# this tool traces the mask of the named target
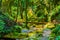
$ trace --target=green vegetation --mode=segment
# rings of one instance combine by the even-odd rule
[[[60,0],[0,0],[0,6],[1,4],[0,9],[0,35],[1,33],[0,37],[9,38],[19,38],[23,40],[56,40],[54,39],[59,40],[60,40]]]

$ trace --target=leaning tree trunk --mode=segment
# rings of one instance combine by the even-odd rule
[[[23,19],[23,9],[22,5],[21,0],[19,2],[20,6],[19,4],[20,8],[20,11],[21,19]]]
[[[26,18],[26,28],[29,29],[29,27],[27,25],[28,24],[27,21],[28,21],[27,16],[27,10],[28,4],[28,0],[26,0],[26,10],[25,8]]]

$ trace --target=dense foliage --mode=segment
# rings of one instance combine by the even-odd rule
[[[0,9],[0,35],[1,33],[0,37],[13,38],[19,38],[23,40],[56,40],[54,39],[59,40],[60,40],[60,0],[0,0],[0,6],[1,4]]]

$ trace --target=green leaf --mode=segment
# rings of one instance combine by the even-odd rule
[[[0,20],[0,30],[3,30],[5,24],[3,20]]]

